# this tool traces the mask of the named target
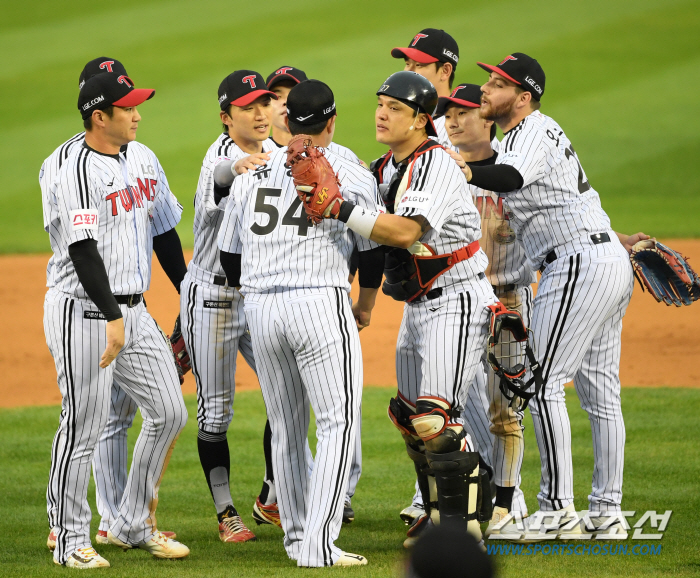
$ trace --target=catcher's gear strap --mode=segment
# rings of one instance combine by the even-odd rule
[[[379,186],[383,183],[383,172],[384,168],[391,158],[392,156],[391,149],[385,153],[385,154],[371,162],[369,169],[373,174]]]
[[[457,264],[474,256],[481,249],[478,240],[451,253],[436,255],[431,247],[425,245],[433,255],[423,256],[414,255],[403,249],[395,249],[387,252],[384,273],[386,278],[381,291],[398,301],[412,302],[428,293],[437,279]]]
[[[515,409],[522,412],[527,406],[530,399],[538,393],[543,384],[542,367],[536,358],[533,350],[530,345],[528,331],[519,312],[507,309],[500,301],[495,304],[487,307],[491,310],[490,331],[487,347],[487,360],[496,374],[500,379],[499,387],[504,396],[513,404],[516,396],[522,400],[522,404]],[[517,363],[514,367],[504,367],[500,362],[495,352],[497,345],[501,342],[500,338],[503,330],[509,330],[517,342],[525,342],[525,352],[533,377],[525,383],[521,378],[526,372],[526,366]],[[533,382],[535,387],[532,391],[528,391]]]
[[[668,305],[672,304],[678,307],[682,305],[689,305],[700,298],[700,278],[681,254],[653,239],[637,242],[632,249],[630,257],[635,277],[644,291],[645,287],[652,296],[659,302],[663,301]]]
[[[493,513],[493,498],[491,484],[488,471],[482,467],[479,467],[479,488],[477,500],[477,518],[479,522],[489,522]]]
[[[436,453],[425,451],[428,462],[435,476],[437,486],[440,517],[441,522],[451,519],[461,519],[467,521],[477,519],[477,507],[479,480],[479,456],[478,452],[455,451],[447,453]]]
[[[390,399],[390,403],[388,409],[388,416],[392,422],[402,434],[417,437],[419,437],[411,421],[411,416],[416,412],[416,407],[398,393],[396,397]]]

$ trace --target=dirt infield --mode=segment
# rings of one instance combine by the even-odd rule
[[[56,383],[55,367],[45,342],[42,323],[47,255],[0,256],[0,267],[4,272],[0,295],[0,367],[3,378],[0,384],[0,407],[53,404],[60,403],[61,398]],[[637,287],[624,321],[621,379],[625,386],[654,386],[697,387],[700,382],[700,370],[691,360],[700,358],[700,344],[696,341],[683,341],[700,323],[700,304],[682,308],[668,307],[657,303]],[[380,294],[370,327],[361,333],[364,357],[365,383],[369,385],[391,385],[396,383],[394,367],[394,348],[403,305]],[[160,267],[155,265],[151,290],[146,294],[149,310],[166,331],[170,331],[179,307],[179,299]],[[696,268],[700,267],[700,240],[672,240],[667,243],[689,257]],[[257,378],[241,358],[236,378],[236,388],[258,388]],[[183,388],[186,394],[195,392],[194,380],[190,372]]]

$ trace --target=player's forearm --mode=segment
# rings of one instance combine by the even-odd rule
[[[379,244],[402,248],[408,248],[421,237],[424,231],[420,224],[411,218],[372,211],[358,206],[345,200],[340,207],[337,219],[345,222],[347,226],[358,234]]]
[[[112,321],[122,318],[121,310],[111,290],[108,277],[104,263],[97,249],[97,242],[93,239],[86,239],[69,245],[68,252],[79,280],[89,297],[96,305],[107,321]]]
[[[174,228],[169,231],[153,238],[153,248],[156,255],[161,266],[179,294],[180,291],[180,285],[187,271],[187,269],[179,236]]]
[[[523,184],[523,178],[517,169],[509,165],[501,164],[482,166],[471,165],[467,164],[466,166],[469,170],[465,170],[465,175],[469,183],[482,189],[499,193],[508,193],[522,188]]]
[[[358,307],[364,311],[370,311],[374,308],[379,288],[360,287],[360,289],[357,303]]]

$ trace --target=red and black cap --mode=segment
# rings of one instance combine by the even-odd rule
[[[263,78],[259,73],[249,70],[237,70],[226,77],[221,83],[218,90],[218,98],[221,110],[225,111],[231,104],[241,107],[246,106],[261,96],[268,95],[272,98],[277,99],[277,96],[269,90]]]
[[[337,114],[333,91],[326,84],[318,80],[310,79],[301,82],[292,88],[288,95],[286,103],[288,120],[300,125],[313,125],[327,120]]]
[[[88,62],[83,69],[79,78],[79,89],[82,88],[86,81],[93,76],[107,72],[113,72],[121,75],[128,76],[128,74],[121,62],[113,58],[107,57],[99,57]]]
[[[115,106],[124,108],[137,106],[149,99],[155,94],[155,89],[134,88],[133,83],[128,76],[114,72],[107,72],[89,78],[80,90],[78,102],[78,107],[83,119],[89,118],[94,110],[103,110],[111,106]]]
[[[544,93],[545,83],[545,74],[538,61],[523,53],[516,52],[508,56],[497,65],[489,65],[481,62],[477,62],[478,66],[489,72],[496,72],[508,80],[519,85],[525,90],[530,92],[535,100],[539,101]]]
[[[452,64],[455,70],[459,60],[459,51],[457,43],[448,33],[443,30],[430,28],[426,28],[414,36],[407,48],[403,48],[399,47],[392,49],[391,54],[394,58],[409,58],[420,63],[448,62]]]
[[[481,99],[482,93],[479,85],[471,84],[460,84],[454,89],[449,97],[440,97],[436,112],[436,116],[442,116],[450,105],[455,105],[468,108],[480,108],[481,104]]]
[[[300,69],[288,66],[282,66],[273,72],[267,77],[266,82],[267,85],[270,90],[278,83],[284,81],[291,82],[294,84],[298,84],[308,79],[307,75]]]

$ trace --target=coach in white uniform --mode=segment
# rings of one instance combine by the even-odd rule
[[[201,463],[216,509],[220,539],[224,542],[243,542],[255,539],[255,535],[244,525],[234,505],[229,485],[230,457],[226,433],[232,420],[237,356],[239,349],[248,364],[256,369],[246,325],[241,295],[228,284],[220,262],[217,238],[233,177],[264,164],[270,151],[276,148],[269,138],[271,99],[276,98],[267,88],[261,75],[252,70],[238,70],[227,76],[220,84],[218,91],[220,115],[224,130],[209,148],[203,161],[194,201],[194,253],[181,288],[181,313],[182,331],[197,386],[198,451]]]
[[[296,192],[283,148],[273,153],[266,167],[235,180],[218,240],[224,268],[234,254],[241,254],[240,281],[262,389],[272,430],[272,449],[279,507],[287,554],[301,566],[362,565],[368,563],[364,557],[346,553],[334,544],[339,534],[358,424],[362,389],[362,363],[358,327],[368,326],[382,272],[383,249],[347,230],[341,223],[326,222],[311,227]],[[332,141],[336,115],[333,93],[324,83],[308,80],[293,88],[287,99],[288,123],[292,134],[311,133],[314,144],[325,147]],[[339,177],[344,193],[359,205],[375,211],[382,209],[373,177],[367,170],[326,150],[327,157]],[[355,245],[360,248],[360,295],[358,303],[350,307],[348,275],[350,256]],[[317,420],[317,448],[312,475],[309,480],[306,447],[310,405]],[[235,280],[237,273],[231,266],[226,271]]]
[[[85,143],[66,159],[45,203],[54,254],[48,266],[44,324],[47,341],[57,368],[59,386],[63,395],[61,421],[52,452],[52,479],[56,479],[56,544],[54,562],[76,568],[104,567],[110,564],[92,549],[89,534],[91,515],[86,495],[93,452],[109,415],[110,392],[114,378],[139,405],[144,419],[118,515],[107,532],[110,541],[124,548],[137,546],[166,559],[188,555],[189,548],[157,532],[155,514],[159,486],[177,437],[188,419],[177,372],[167,339],[145,308],[142,295],[150,283],[152,236],[167,235],[179,221],[182,209],[171,192],[156,156],[147,148],[134,142],[126,155],[119,149],[134,139],[140,117],[135,107],[153,95],[153,89],[135,89],[128,76],[108,72],[89,79],[80,91],[78,106],[86,127]]]
[[[575,518],[570,425],[564,399],[564,384],[573,379],[582,407],[587,411],[593,432],[594,463],[593,486],[588,505],[593,519],[605,512],[618,513],[621,507],[625,430],[620,405],[619,369],[622,319],[632,294],[633,275],[627,249],[643,235],[616,235],[597,193],[590,185],[569,139],[555,121],[538,111],[545,84],[545,74],[537,61],[522,53],[512,53],[496,66],[479,63],[491,76],[482,88],[482,117],[496,122],[504,133],[501,152],[494,166],[465,166],[465,174],[472,185],[504,194],[509,220],[532,268],[541,268],[542,274],[534,304],[532,325],[538,358],[542,360],[544,385],[530,403],[541,459],[542,475],[538,500],[541,511],[557,512],[548,530],[563,536],[582,533],[581,524],[570,524]],[[520,533],[515,524],[501,531],[517,539]],[[548,538],[541,535],[527,542]],[[529,518],[542,521],[540,515]]]
[[[97,508],[101,518],[95,541],[100,544],[108,544],[107,531],[117,516],[127,479],[127,433],[132,424],[138,406],[118,384],[115,378],[110,397],[110,407],[108,421],[95,449],[93,461]],[[45,230],[50,233],[52,188],[64,163],[74,149],[82,147],[85,140],[85,131],[75,135],[54,150],[42,165],[39,178],[43,201]],[[185,271],[184,258],[172,260],[160,250],[180,242],[175,229],[171,229],[167,240],[156,236],[153,248],[163,267],[178,291]],[[128,75],[121,62],[111,57],[98,57],[85,64],[79,78],[79,90],[91,76],[107,72]],[[51,530],[47,542],[49,549],[54,551],[56,543],[55,518],[57,511],[55,485],[57,481],[52,474],[47,489],[47,514]],[[161,532],[168,537],[175,538],[174,532]]]

